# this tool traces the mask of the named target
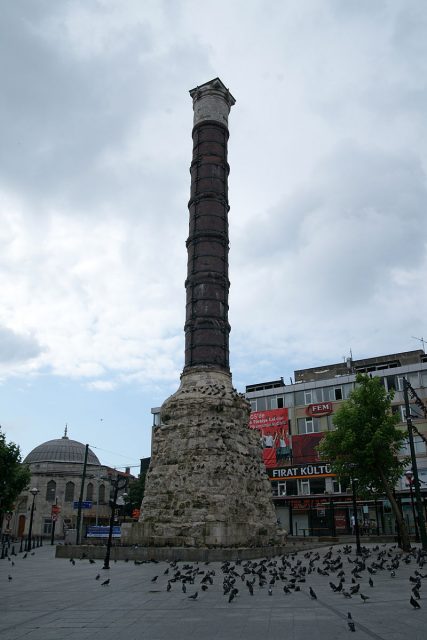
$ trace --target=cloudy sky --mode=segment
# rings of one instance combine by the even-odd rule
[[[0,293],[0,422],[8,440],[18,443],[24,455],[41,442],[62,436],[67,422],[70,438],[89,443],[103,463],[115,466],[135,465],[150,452],[151,409],[177,389],[183,363],[186,256],[192,117],[190,89],[219,75],[236,99],[230,118],[230,279],[231,365],[235,387],[291,375],[295,369],[340,361],[351,352],[358,358],[421,348],[415,337],[427,337],[427,246],[426,242],[427,166],[427,4],[422,0],[218,0],[214,4],[195,0],[2,0],[0,28]]]

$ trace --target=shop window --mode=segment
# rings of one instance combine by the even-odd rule
[[[47,483],[46,492],[46,496],[45,498],[47,502],[54,502],[56,497],[56,482],[52,480],[51,480]]]
[[[75,487],[74,483],[70,481],[66,483],[64,501],[67,502],[73,502],[74,498],[74,495]]]
[[[286,482],[278,482],[277,485],[277,492],[278,496],[285,496],[286,494]]]
[[[89,501],[93,501],[93,490],[94,488],[92,483],[88,483],[86,491],[86,500]]]
[[[298,481],[296,480],[287,480],[286,483],[286,495],[289,496],[293,496],[298,495]]]
[[[306,479],[302,479],[298,481],[299,483],[299,495],[309,495],[310,493],[310,480]]]
[[[310,494],[324,494],[325,492],[326,487],[325,480],[324,478],[311,478],[310,481]]]

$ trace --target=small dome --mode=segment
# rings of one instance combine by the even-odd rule
[[[34,448],[25,458],[24,463],[30,464],[34,463],[47,462],[76,463],[83,463],[85,454],[85,445],[79,442],[70,439],[66,436],[61,437],[63,438],[48,441]],[[100,465],[98,458],[89,447],[88,453],[87,464]]]

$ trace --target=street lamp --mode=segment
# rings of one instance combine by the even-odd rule
[[[111,511],[109,533],[106,555],[104,560],[104,564],[103,569],[108,569],[111,567],[109,565],[113,531],[115,510],[117,505],[117,499],[119,490],[124,489],[127,485],[128,481],[127,477],[118,475],[112,482],[114,487],[113,499],[110,502]]]
[[[413,516],[415,531],[415,537],[416,543],[420,541],[419,531],[417,521],[415,510],[414,500],[413,493],[413,479],[414,475],[412,470],[407,470],[404,474],[407,480],[409,486],[410,492],[410,498]]]
[[[28,551],[31,550],[32,527],[33,523],[34,512],[35,504],[35,498],[36,496],[39,492],[38,488],[33,487],[30,491],[33,497],[31,509],[29,528],[27,542],[27,546],[26,550]]]
[[[358,518],[357,512],[356,495],[356,483],[358,479],[353,476],[351,477],[352,487],[352,491],[353,513],[354,523],[356,539],[356,551],[357,555],[361,555],[360,534]]]

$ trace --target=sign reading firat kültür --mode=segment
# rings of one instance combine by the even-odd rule
[[[335,475],[331,469],[331,465],[327,463],[322,463],[318,464],[311,464],[289,467],[266,469],[271,480],[277,479],[296,478],[322,477]]]

